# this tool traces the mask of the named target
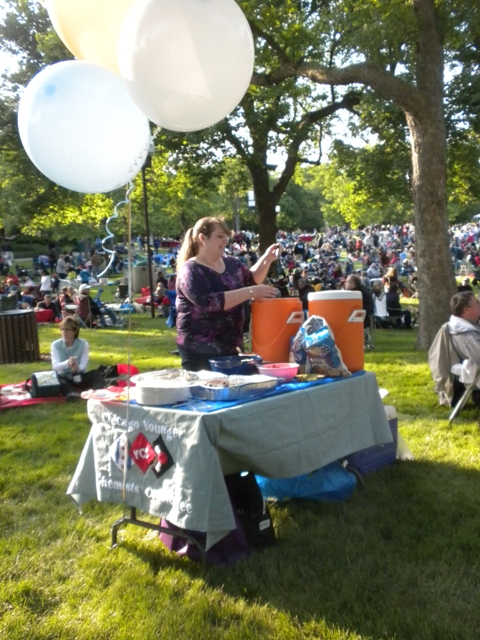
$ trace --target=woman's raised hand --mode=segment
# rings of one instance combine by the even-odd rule
[[[264,254],[264,256],[272,261],[272,262],[280,257],[283,248],[281,244],[282,243],[276,243],[271,245],[267,248],[267,249]]]
[[[278,297],[278,293],[277,289],[270,285],[262,284],[256,285],[251,287],[252,291],[252,296],[251,296],[253,300],[260,300],[274,298]]]

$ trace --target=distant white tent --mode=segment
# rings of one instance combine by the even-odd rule
[[[480,213],[476,214],[471,218],[475,220],[480,220]]]

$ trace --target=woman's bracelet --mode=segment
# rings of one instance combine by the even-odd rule
[[[248,288],[248,292],[250,297],[253,301],[254,298],[253,297],[254,294],[253,289],[250,285]]]

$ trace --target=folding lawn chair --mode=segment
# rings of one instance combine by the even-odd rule
[[[388,312],[386,298],[385,294],[382,294],[380,297],[374,296],[374,303],[375,307],[374,312],[374,326],[377,328],[399,328],[394,318],[391,317]]]
[[[81,327],[87,329],[95,329],[97,326],[97,320],[93,314],[91,310],[90,304],[90,300],[88,296],[83,296],[82,299],[77,299],[77,308],[75,317],[78,321]]]
[[[471,360],[465,360],[458,364],[454,364],[451,369],[452,374],[458,377],[459,382],[465,385],[464,390],[461,396],[458,400],[455,396],[452,402],[453,409],[449,417],[449,423],[451,423],[464,407],[474,391],[476,389],[480,379],[480,368]]]
[[[448,323],[445,323],[439,330],[429,351],[429,364],[435,384],[435,391],[439,397],[439,403],[453,408],[448,419],[450,424],[464,407],[475,389],[480,382],[480,367],[470,360],[463,360],[456,350],[450,335]]]

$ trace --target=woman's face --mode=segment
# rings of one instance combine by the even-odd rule
[[[216,225],[213,230],[209,237],[202,235],[203,239],[203,246],[209,254],[222,256],[225,249],[228,244],[230,238],[228,234],[218,225]]]
[[[61,329],[61,334],[67,346],[71,346],[73,343],[75,339],[75,333],[73,329],[69,328],[65,328]]]

